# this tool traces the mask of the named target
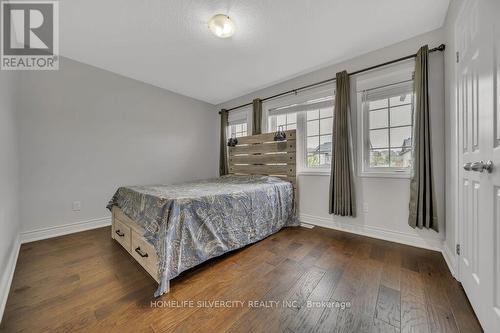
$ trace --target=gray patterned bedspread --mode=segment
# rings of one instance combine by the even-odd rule
[[[134,186],[120,187],[114,195],[106,208],[110,209],[116,205],[129,217],[135,221],[146,230],[145,237],[156,249],[159,260],[160,285],[155,293],[157,297],[165,292],[167,282],[182,272],[207,260],[263,239],[284,227],[298,225],[293,206],[293,188],[291,184],[275,177],[259,176],[228,175],[219,178],[175,185],[143,186]]]

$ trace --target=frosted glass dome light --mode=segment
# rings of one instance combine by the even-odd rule
[[[222,38],[226,38],[230,37],[234,34],[235,28],[234,22],[227,15],[221,14],[217,14],[211,18],[208,24],[209,28],[215,36]]]

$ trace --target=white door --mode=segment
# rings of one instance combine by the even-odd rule
[[[459,235],[461,251],[460,258],[459,276],[468,297],[485,332],[500,332],[500,106],[500,91],[499,87],[500,73],[500,30],[498,26],[500,22],[500,0],[466,0],[456,23],[455,29],[458,59],[456,75],[457,79],[457,102],[459,122],[458,136],[459,140],[459,155],[461,166],[459,174]],[[489,161],[493,166],[491,172],[487,171]]]

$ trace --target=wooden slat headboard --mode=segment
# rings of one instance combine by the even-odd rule
[[[229,147],[229,174],[258,174],[275,176],[291,182],[296,189],[296,130],[289,130],[284,133],[286,133],[286,141],[274,141],[274,133],[268,133],[237,138],[239,143],[233,147]]]

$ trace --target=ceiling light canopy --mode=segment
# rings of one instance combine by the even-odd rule
[[[230,37],[234,34],[235,28],[234,22],[227,15],[221,14],[217,14],[211,18],[208,24],[210,29],[212,33],[218,37],[222,38],[226,38]]]

